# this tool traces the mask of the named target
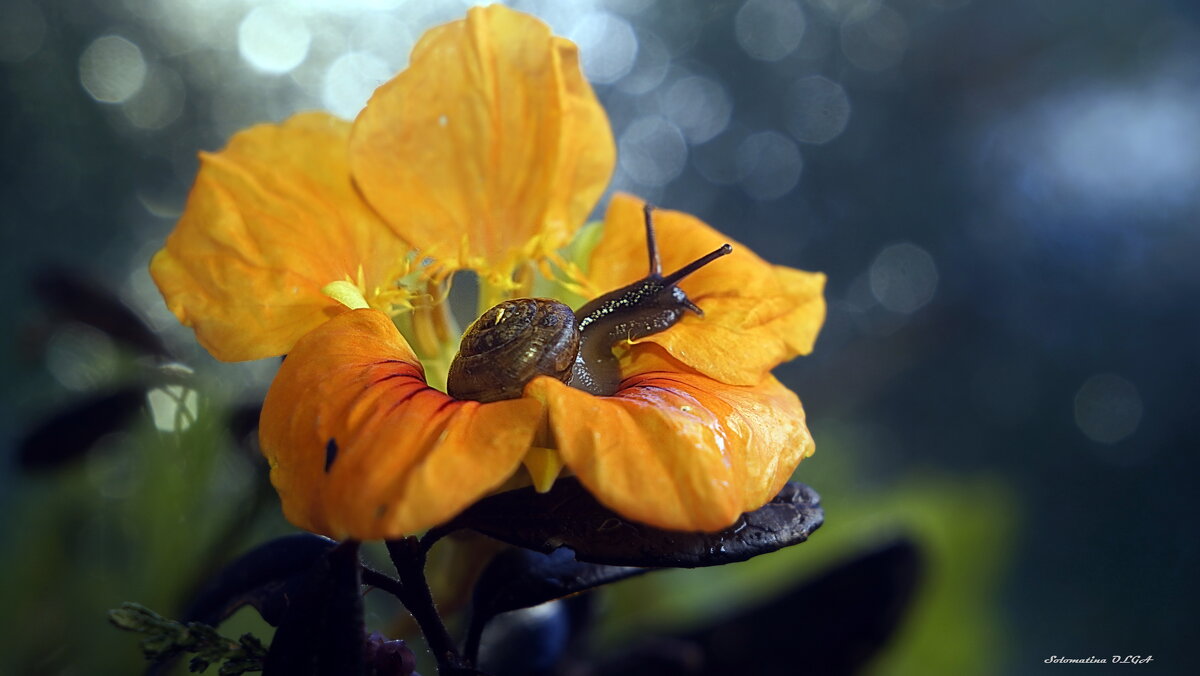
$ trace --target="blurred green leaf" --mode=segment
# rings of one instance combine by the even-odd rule
[[[929,569],[908,616],[891,643],[868,668],[870,674],[981,674],[997,668],[1005,645],[1005,631],[998,615],[997,591],[1007,564],[1017,511],[1014,498],[1002,483],[990,478],[965,479],[942,476],[917,476],[873,494],[855,491],[806,475],[807,480],[821,483],[827,522],[820,535],[802,547],[784,550],[740,564],[692,571],[665,571],[651,578],[624,581],[613,590],[602,633],[603,645],[615,645],[643,632],[697,629],[713,619],[772,596],[899,534],[915,542]],[[796,625],[821,621],[821,617],[807,617],[798,609]]]

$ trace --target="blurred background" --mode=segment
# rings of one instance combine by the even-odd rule
[[[819,451],[796,474],[822,494],[827,524],[806,544],[733,567],[649,574],[598,596],[607,621],[596,639],[616,646],[648,627],[683,630],[774,597],[842,563],[901,539],[918,551],[922,572],[894,632],[864,669],[877,674],[1049,673],[1069,667],[1044,662],[1053,656],[1154,655],[1141,671],[1184,673],[1192,663],[1200,555],[1194,526],[1200,332],[1200,5],[1186,0],[744,0],[713,2],[674,0],[514,1],[581,45],[584,68],[609,113],[620,153],[612,188],[695,214],[777,263],[828,273],[829,317],[814,353],[776,371],[804,400]],[[0,567],[0,672],[34,674],[134,673],[143,665],[136,639],[108,627],[103,611],[131,599],[173,615],[202,578],[247,547],[290,531],[246,432],[277,362],[219,365],[167,311],[146,268],[178,217],[197,166],[197,150],[218,150],[237,129],[313,108],[353,118],[376,86],[405,66],[412,43],[427,27],[462,16],[469,3],[404,0],[5,0],[0,6],[0,204],[6,337],[2,350],[0,507],[5,515]],[[91,449],[75,458],[21,454],[31,429],[72,409],[40,433]],[[102,330],[105,319],[127,305],[152,331]],[[800,630],[830,620],[821,610],[794,606],[787,617]],[[240,614],[233,622],[269,637],[266,626]],[[178,363],[165,371],[152,365],[155,353]],[[124,304],[106,310],[104,288]],[[386,629],[387,608],[368,619]]]

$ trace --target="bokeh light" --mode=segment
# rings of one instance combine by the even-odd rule
[[[873,12],[863,17],[850,20],[843,24],[841,30],[841,43],[843,52],[849,61],[859,68],[871,71],[880,71],[896,66],[902,57],[909,41],[908,28],[903,16],[886,5],[881,5]]]
[[[738,44],[753,58],[765,61],[778,61],[789,55],[799,46],[806,28],[805,15],[798,3],[793,0],[747,0],[737,12],[734,27]]]
[[[186,94],[186,86],[182,78],[171,68],[163,66],[155,66],[150,69],[143,85],[138,93],[125,102],[122,108],[123,113],[135,127],[150,130],[162,129],[178,119],[184,109]]]
[[[904,314],[912,313],[924,306],[932,299],[938,284],[938,272],[932,256],[924,249],[909,242],[903,242],[888,246],[879,252],[870,266],[869,275],[871,291],[881,305],[891,311]]]
[[[117,375],[118,350],[109,336],[93,328],[78,324],[71,324],[56,332],[48,341],[45,359],[47,369],[57,382],[69,390],[80,391],[107,387]]]
[[[145,81],[148,66],[139,47],[123,37],[116,35],[106,35],[96,39],[84,50],[79,60],[79,78],[84,88],[95,100],[105,103],[121,103],[128,100],[140,91]]]
[[[875,13],[883,5],[883,0],[809,0],[809,4],[822,12],[836,24],[842,24],[863,19]]]
[[[776,131],[765,131],[747,136],[739,145],[735,154],[737,171],[742,188],[754,199],[762,201],[778,199],[793,189],[799,181],[803,164],[799,150],[791,139]]]
[[[788,130],[796,140],[807,143],[824,144],[838,137],[845,129],[850,120],[851,107],[847,94],[841,85],[823,76],[813,75],[799,78],[789,86],[787,94]]]
[[[680,129],[689,144],[696,145],[705,143],[720,133],[728,126],[732,111],[732,103],[722,84],[707,78],[696,76],[690,76],[679,79],[669,86],[663,95],[662,110],[666,117]]]
[[[370,53],[360,52],[351,52],[339,56],[327,69],[324,77],[322,89],[322,102],[327,109],[345,119],[354,119],[377,87],[389,79],[393,71],[384,60]]]
[[[237,31],[239,52],[242,58],[253,67],[266,73],[281,74],[295,69],[307,56],[312,36],[302,16],[289,9],[287,5],[280,4],[257,7],[249,11],[239,24]]]
[[[1200,120],[1195,111],[1200,108],[1200,90],[1180,84],[1163,72],[1154,81],[1132,85],[1091,86],[1080,90],[1054,91],[1011,118],[998,122],[994,131],[1015,145],[1003,158],[1012,164],[1018,199],[1044,202],[1044,197],[1069,196],[1060,202],[1064,208],[1085,212],[1170,207],[1189,203],[1200,187]]]
[[[1083,383],[1075,395],[1074,404],[1075,422],[1081,432],[1091,440],[1103,444],[1117,444],[1134,434],[1141,420],[1143,412],[1142,400],[1136,386],[1119,375],[1107,373],[1093,376]]]
[[[634,95],[644,94],[657,88],[664,80],[669,69],[670,54],[666,46],[658,36],[650,32],[642,31],[636,34],[638,45],[636,56],[629,71],[616,85],[623,92]]]
[[[37,6],[27,0],[8,0],[0,5],[0,61],[14,63],[22,61],[35,54],[42,45],[46,30],[45,19]]]
[[[607,12],[595,12],[584,15],[577,20],[569,36],[580,48],[581,62],[584,72],[590,81],[600,84],[610,84],[619,80],[631,71],[637,57],[638,43],[631,25],[622,18]]]
[[[688,150],[686,141],[680,129],[662,116],[647,116],[634,121],[620,136],[618,144],[619,167],[636,183],[651,187],[663,186],[677,177],[682,172],[687,160]]]
[[[199,393],[194,389],[181,385],[166,385],[150,390],[146,396],[154,425],[159,430],[165,432],[181,432],[186,430],[196,422],[199,415]]]

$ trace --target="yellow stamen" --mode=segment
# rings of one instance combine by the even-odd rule
[[[555,279],[562,287],[571,293],[587,298],[591,298],[600,295],[603,291],[590,282],[583,270],[574,262],[564,257],[557,252],[553,252],[542,264],[549,270],[542,273],[549,278]],[[551,262],[562,274],[555,274],[553,268],[548,267]]]
[[[370,307],[359,287],[348,281],[340,280],[329,283],[321,289],[323,293],[351,309],[362,309]]]

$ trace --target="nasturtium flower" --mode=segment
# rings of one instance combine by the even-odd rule
[[[660,333],[615,346],[623,380],[612,396],[596,396],[543,376],[528,383],[521,398],[487,403],[457,400],[444,392],[445,374],[459,336],[445,294],[458,269],[477,273],[480,310],[506,298],[556,294],[577,304],[645,276],[647,260],[641,200],[622,194],[611,199],[600,231],[580,230],[611,176],[615,160],[608,120],[580,70],[575,46],[529,15],[492,5],[426,33],[413,50],[410,68],[379,88],[353,124],[316,112],[240,132],[221,152],[206,154],[183,216],[150,268],[170,308],[219,360],[245,360],[287,353],[264,402],[259,437],[286,515],[295,525],[338,538],[392,538],[442,523],[526,469],[535,486],[544,491],[566,467],[604,504],[633,520],[675,530],[718,530],[770,499],[813,448],[799,399],[769,373],[779,363],[810,351],[824,317],[823,275],[768,264],[744,247],[684,279],[679,285],[703,311]],[[673,270],[730,240],[687,214],[661,209],[654,212],[663,270]]]

